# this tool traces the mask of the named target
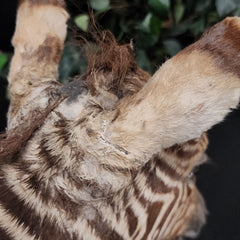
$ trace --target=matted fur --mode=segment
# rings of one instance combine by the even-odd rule
[[[146,82],[150,77],[148,73],[139,68],[134,57],[133,47],[132,43],[124,45],[120,45],[116,42],[115,38],[110,31],[106,31],[97,34],[96,39],[96,46],[91,45],[85,49],[87,49],[88,67],[86,72],[83,76],[83,79],[86,79],[88,88],[93,96],[99,94],[98,89],[116,95],[119,99],[127,95],[131,95],[141,89]],[[101,74],[103,75],[101,78]]]

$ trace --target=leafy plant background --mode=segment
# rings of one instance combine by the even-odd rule
[[[240,0],[199,0],[195,1],[191,0],[121,0],[88,0],[90,1],[80,3],[69,1],[69,5],[72,10],[72,19],[69,24],[72,29],[76,26],[83,32],[87,32],[90,24],[89,12],[93,9],[94,17],[96,22],[103,29],[109,29],[115,36],[120,43],[125,43],[133,40],[137,62],[139,66],[150,73],[152,73],[168,58],[173,56],[182,49],[200,37],[204,30],[227,16],[234,15],[240,15]],[[84,71],[86,64],[81,51],[75,50],[76,46],[70,44],[66,46],[60,68],[60,79],[65,82],[70,77],[76,74],[80,74]],[[77,9],[81,10],[78,13]]]
[[[125,43],[133,40],[137,62],[140,67],[149,72],[152,73],[168,58],[173,56],[183,48],[199,38],[204,30],[227,16],[234,15],[240,15],[240,0],[199,0],[195,1],[191,0],[120,0],[88,0],[90,1],[80,3],[69,1],[69,5],[72,10],[72,19],[69,24],[70,29],[74,29],[74,25],[78,27],[80,31],[87,32],[90,22],[89,12],[93,9],[94,17],[96,22],[103,29],[109,29],[115,36],[120,43]],[[86,65],[81,52],[76,50],[76,46],[70,44],[66,46],[60,68],[60,77],[62,81],[67,81],[68,77],[77,74],[81,74]]]
[[[233,15],[240,16],[240,0],[141,0],[91,0],[87,1],[69,0],[67,5],[72,17],[69,23],[69,37],[64,52],[60,66],[60,81],[67,82],[69,78],[77,74],[81,74],[85,69],[86,63],[83,52],[80,50],[75,41],[70,40],[74,38],[77,28],[81,34],[88,32],[91,19],[89,15],[93,13],[95,21],[102,29],[109,29],[115,36],[120,43],[125,43],[133,40],[137,62],[140,67],[152,74],[167,58],[174,56],[179,51],[200,37],[204,30],[227,16]],[[0,53],[0,75],[6,76],[8,71],[8,64],[11,58],[11,53]]]

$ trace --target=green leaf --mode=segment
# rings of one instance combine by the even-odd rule
[[[216,23],[220,20],[218,14],[214,11],[212,11],[208,13],[207,16],[207,23],[212,25]]]
[[[215,0],[216,8],[219,16],[221,17],[225,16],[230,13],[237,8],[237,4],[236,4],[235,0]]]
[[[184,5],[183,5],[181,0],[177,1],[177,3],[174,8],[174,15],[176,23],[178,23],[182,18],[184,14]]]
[[[207,9],[211,6],[212,0],[203,0],[199,1],[196,1],[195,11],[198,13],[205,13],[205,12],[209,10]],[[227,1],[229,0],[225,0]]]
[[[195,35],[197,35],[204,32],[205,28],[205,20],[206,19],[202,18],[192,24],[190,27],[191,32]]]
[[[158,37],[161,31],[162,23],[162,21],[157,17],[150,13],[148,13],[143,21],[137,28],[138,29],[146,33],[149,33],[157,36]]]
[[[170,5],[170,0],[148,0],[148,6],[149,4],[150,11],[163,20],[168,18],[168,13]]]
[[[0,53],[0,72],[4,66],[7,62],[7,60],[8,60],[6,55],[2,53]]]
[[[138,25],[137,29],[141,31],[138,31],[138,37],[139,45],[140,47],[145,49],[153,46],[157,43],[161,31],[162,21],[151,13],[148,13],[143,21],[140,25]]]
[[[166,39],[168,40],[164,40],[163,43],[164,47],[166,50],[166,51],[171,57],[177,54],[182,48],[181,44],[175,39]]]
[[[88,30],[89,22],[89,16],[86,14],[82,14],[78,15],[77,17],[75,17],[74,21],[77,26],[82,30],[86,32]]]
[[[137,39],[137,44],[140,48],[145,49],[149,48],[155,45],[158,41],[159,37],[157,35],[149,33],[142,32],[138,32]]]
[[[150,24],[152,16],[152,14],[150,13],[148,13],[141,24],[136,28],[139,29],[144,32],[148,32],[149,34],[150,30]]]
[[[99,11],[103,11],[109,8],[110,6],[110,1],[108,0],[90,0],[90,4],[93,9]]]
[[[239,0],[235,0],[235,2],[237,6],[236,10],[233,12],[233,16],[240,16],[240,1]]]
[[[137,58],[136,56],[137,64],[138,66],[144,70],[150,72],[151,70],[151,66],[150,61],[145,51],[143,50],[138,50],[137,53]]]
[[[237,16],[240,17],[240,9],[237,9],[237,10],[233,12],[233,16]]]
[[[161,32],[162,26],[162,21],[158,18],[156,16],[152,16],[150,23],[150,31],[151,33],[157,35],[155,36],[159,36]]]

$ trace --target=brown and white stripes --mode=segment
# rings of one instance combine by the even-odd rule
[[[53,155],[48,149],[47,141],[38,145],[36,159],[25,160],[24,155],[12,164],[3,165],[1,171],[0,198],[1,214],[0,223],[3,239],[131,239],[160,239],[171,239],[181,233],[186,228],[186,224],[191,220],[191,213],[200,200],[193,180],[178,173],[166,160],[174,154],[176,160],[186,160],[185,155],[191,161],[199,160],[197,155],[189,157],[199,146],[204,140],[200,140],[193,151],[187,151],[183,154],[183,149],[179,146],[179,154],[169,149],[162,154],[155,155],[140,171],[131,173],[109,168],[110,174],[131,174],[133,179],[127,187],[117,192],[113,192],[94,181],[87,181],[76,175],[70,170],[58,165],[58,161],[62,161],[61,156]],[[183,158],[176,158],[180,154]],[[201,211],[205,211],[203,204]],[[199,219],[203,223],[205,219]]]
[[[66,34],[66,22],[68,17],[63,0],[21,0],[19,4],[16,29],[13,40],[15,51],[12,61],[9,76],[11,103],[8,115],[8,130],[0,139],[0,240],[123,240],[173,240],[181,236],[196,237],[205,221],[206,210],[204,202],[195,185],[193,170],[204,161],[204,155],[208,142],[205,132],[211,127],[223,119],[228,112],[238,104],[240,95],[239,56],[235,56],[235,51],[239,52],[240,22],[239,18],[229,18],[213,27],[196,43],[169,60],[152,76],[137,67],[131,44],[119,46],[110,32],[95,33],[97,46],[87,50],[88,68],[85,74],[63,87],[57,80],[57,70]],[[220,48],[218,44],[226,46],[225,50]]]

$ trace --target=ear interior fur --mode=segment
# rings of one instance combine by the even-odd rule
[[[118,107],[119,112],[118,117],[106,132],[106,138],[114,143],[119,145],[139,158],[144,155],[147,159],[151,153],[158,152],[160,148],[166,148],[177,143],[182,143],[194,138],[198,138],[203,133],[222,120],[232,109],[238,106],[240,95],[240,79],[236,70],[239,65],[240,59],[239,55],[235,54],[238,49],[239,43],[235,40],[240,39],[240,23],[239,18],[228,18],[221,23],[210,29],[200,40],[171,59],[166,62],[162,66],[136,95],[130,99],[125,99]],[[229,39],[228,32],[234,32],[233,40]],[[228,50],[221,50],[223,43],[228,46]],[[211,44],[211,51],[207,50]],[[226,66],[223,69],[222,64]],[[216,37],[216,30],[218,34]],[[213,40],[217,37],[216,41]]]

